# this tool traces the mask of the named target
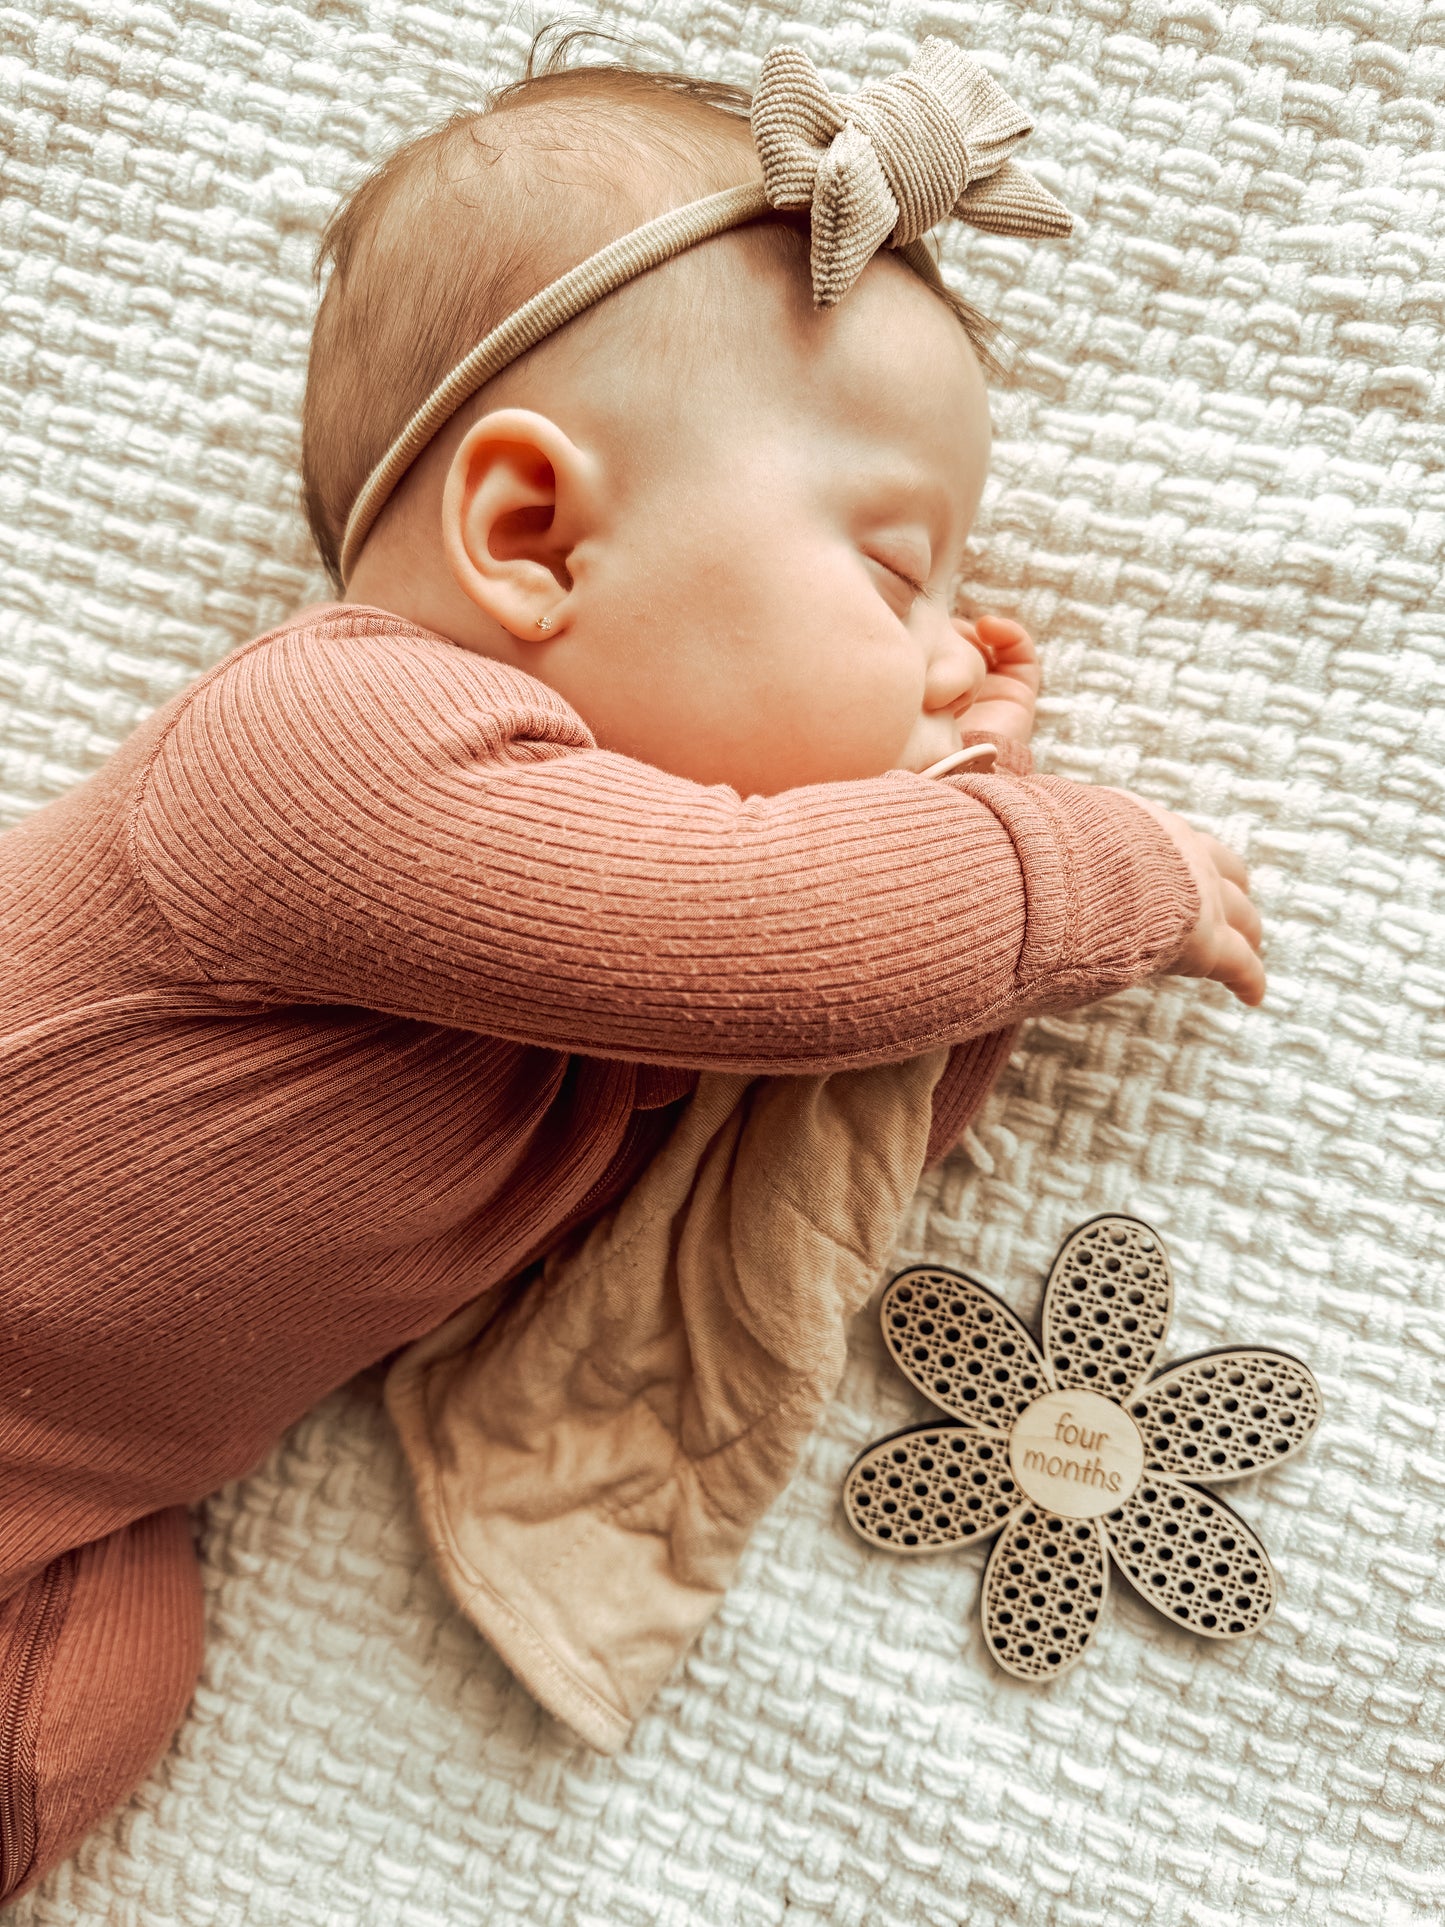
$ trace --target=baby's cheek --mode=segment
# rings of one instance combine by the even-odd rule
[[[848,776],[872,776],[897,766],[923,703],[924,667],[917,649],[901,623],[875,593],[839,608],[828,625],[826,659],[808,673],[809,704],[820,726],[826,726],[841,771],[845,764]]]
[[[738,551],[682,578],[682,594],[672,611],[689,664],[685,698],[700,763],[705,745],[717,780],[768,791],[807,784],[872,777],[898,766],[922,704],[924,667],[917,645],[882,597],[854,553],[811,538],[802,521],[754,547],[748,566],[729,568]]]

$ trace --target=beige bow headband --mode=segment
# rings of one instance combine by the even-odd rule
[[[723,191],[669,212],[621,237],[546,287],[487,335],[426,399],[367,478],[348,517],[338,560],[344,582],[389,495],[419,454],[460,406],[512,361],[621,284],[705,239],[775,210],[809,210],[814,305],[836,305],[880,246],[890,245],[922,276],[939,285],[938,272],[920,237],[949,214],[985,231],[1028,236],[1065,236],[1073,225],[1069,212],[1009,156],[1032,129],[1027,117],[974,58],[931,36],[906,71],[839,100],[824,87],[808,55],[795,46],[776,46],[765,56],[749,117],[763,181]]]

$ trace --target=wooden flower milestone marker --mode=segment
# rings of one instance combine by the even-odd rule
[[[891,1279],[880,1305],[884,1340],[904,1375],[953,1421],[909,1427],[866,1448],[845,1475],[844,1503],[849,1521],[868,1543],[894,1553],[917,1554],[970,1545],[997,1533],[980,1588],[984,1640],[1001,1669],[1030,1682],[1058,1677],[1082,1657],[1104,1607],[1111,1559],[1147,1601],[1171,1620],[1209,1638],[1232,1638],[1258,1629],[1275,1607],[1278,1583],[1263,1546],[1246,1522],[1209,1488],[1291,1457],[1310,1437],[1323,1410],[1319,1387],[1305,1364],[1285,1352],[1257,1347],[1208,1350],[1151,1373],[1171,1317],[1174,1290],[1162,1240],[1140,1219],[1104,1214],[1079,1227],[1058,1250],[1044,1290],[1040,1346],[1001,1298],[965,1274],[940,1266],[914,1266]]]

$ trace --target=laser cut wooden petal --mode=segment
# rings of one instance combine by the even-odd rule
[[[1005,1434],[1036,1397],[1054,1388],[1052,1378],[1033,1338],[1002,1299],[969,1276],[945,1266],[916,1266],[899,1273],[887,1286],[880,1302],[880,1321],[887,1348],[906,1377],[932,1403],[957,1418],[985,1424]]]
[[[1099,1623],[1108,1594],[1109,1562],[1106,1544],[1097,1521],[1065,1519],[1028,1504],[1004,1527],[988,1559],[981,1590],[981,1615],[985,1641],[999,1667],[1026,1682],[1060,1677],[1080,1660]]]
[[[849,1522],[869,1543],[894,1552],[928,1552],[996,1537],[982,1580],[981,1608],[986,1642],[999,1667],[1019,1679],[1045,1683],[1075,1665],[1094,1635],[1107,1597],[1110,1563],[1164,1617],[1207,1638],[1232,1638],[1256,1630],[1275,1610],[1279,1583],[1260,1539],[1210,1486],[1280,1462],[1308,1441],[1322,1413],[1320,1388],[1301,1361],[1270,1348],[1221,1348],[1181,1360],[1149,1379],[1172,1312],[1173,1287],[1163,1243],[1140,1219],[1105,1214],[1080,1227],[1063,1245],[1044,1289],[1042,1351],[1002,1299],[950,1266],[918,1266],[897,1275],[883,1294],[879,1312],[888,1349],[915,1388],[958,1421],[908,1427],[860,1453],[845,1480]]]
[[[921,1553],[976,1543],[1003,1526],[1022,1501],[1010,1471],[1006,1439],[998,1433],[967,1423],[909,1427],[874,1444],[857,1457],[845,1478],[843,1496],[846,1515],[858,1534],[876,1546],[897,1553]]]
[[[1144,1438],[1146,1464],[1156,1470],[1211,1484],[1232,1480],[1281,1462],[1305,1445],[1320,1421],[1324,1400],[1309,1368],[1293,1356],[1267,1348],[1219,1348],[1182,1359],[1145,1385],[1125,1406]]]
[[[1219,1495],[1165,1475],[1149,1474],[1128,1501],[1101,1520],[1120,1570],[1145,1600],[1172,1621],[1206,1637],[1231,1638],[1254,1631],[1270,1617],[1278,1598],[1278,1581],[1262,1543],[1242,1518]]]
[[[1173,1309],[1173,1284],[1163,1242],[1147,1223],[1131,1217],[1107,1214],[1086,1222],[1065,1241],[1053,1264],[1045,1287],[1041,1320],[1043,1351],[1059,1389],[1089,1389],[1123,1403],[1146,1377],[1163,1343]]]

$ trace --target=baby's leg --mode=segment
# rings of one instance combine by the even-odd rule
[[[200,1577],[186,1509],[178,1506],[147,1516],[95,1543],[62,1555],[0,1606],[0,1905],[34,1884],[141,1781],[167,1745],[190,1699],[201,1657],[203,1617]]]

